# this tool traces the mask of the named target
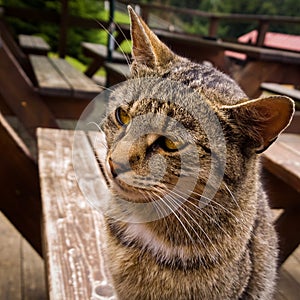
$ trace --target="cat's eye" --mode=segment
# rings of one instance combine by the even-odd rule
[[[123,126],[124,125],[128,125],[130,123],[131,119],[130,115],[122,108],[120,107],[118,107],[115,112],[115,116],[118,123]]]
[[[177,141],[171,139],[166,137],[161,137],[160,141],[160,145],[162,149],[169,152],[173,152],[178,151],[181,147],[182,149],[183,143],[177,140]]]

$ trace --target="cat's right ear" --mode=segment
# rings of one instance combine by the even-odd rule
[[[162,42],[159,39],[150,29],[142,19],[134,11],[131,6],[128,6],[129,16],[130,14],[131,28],[132,50],[132,55],[137,64],[141,64],[151,68],[155,68],[157,66],[162,66],[166,64],[172,60],[176,55]]]
[[[270,96],[253,100],[248,100],[236,105],[223,107],[224,112],[232,119],[241,131],[248,141],[248,147],[252,148],[255,152],[260,153],[267,149],[276,139],[277,137],[289,124],[293,115],[294,109],[294,102],[290,98],[283,96]]]

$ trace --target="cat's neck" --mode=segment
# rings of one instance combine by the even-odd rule
[[[124,245],[148,252],[159,261],[169,262],[171,261],[187,265],[191,262],[199,261],[199,263],[208,262],[212,263],[218,261],[222,250],[222,257],[227,256],[232,259],[234,254],[230,249],[237,247],[241,248],[246,246],[245,242],[249,239],[254,221],[255,211],[250,201],[239,201],[239,203],[235,203],[231,193],[220,193],[205,207],[197,210],[195,206],[196,202],[189,202],[190,199],[181,207],[169,215],[161,219],[146,223],[129,223],[118,221],[108,221],[108,228],[114,238]],[[225,208],[221,203],[228,203],[232,202],[231,207]]]

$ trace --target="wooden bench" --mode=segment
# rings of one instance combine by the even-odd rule
[[[50,50],[51,49],[49,45],[42,37],[29,35],[20,34],[18,37],[20,47],[25,54],[47,55]]]
[[[92,146],[94,135],[87,135],[83,132],[76,132],[81,135],[77,141],[77,147],[73,147],[74,141],[74,131],[69,131],[45,129],[38,129],[39,165],[42,202],[44,256],[46,262],[47,280],[50,300],[63,299],[112,299],[114,292],[109,275],[106,268],[102,250],[104,246],[103,235],[103,217],[101,213],[92,207],[88,200],[87,194],[83,194],[81,187],[89,187],[92,194],[95,187],[98,192],[99,201],[106,196],[106,184],[97,160],[96,155],[102,157],[101,148]],[[79,162],[75,173],[73,161]]]
[[[126,64],[115,63],[109,62],[105,62],[104,65],[105,68],[107,73],[106,84],[106,86],[112,86],[128,79],[130,75],[130,69],[128,65]]]
[[[96,209],[92,207],[92,202],[95,208],[101,200],[107,199],[107,191],[106,182],[99,165],[105,157],[105,147],[100,147],[103,136],[97,132],[89,132],[89,133],[50,129],[38,129],[39,167],[42,202],[44,255],[47,265],[47,280],[49,287],[50,299],[68,299],[70,295],[77,295],[81,299],[97,299],[96,294],[105,291],[112,296],[113,289],[101,250],[105,247],[103,236],[103,215]],[[271,147],[264,156],[264,163],[270,174],[267,185],[273,208],[284,208],[283,213],[275,223],[280,236],[281,262],[291,253],[300,240],[300,210],[299,203],[300,181],[300,136],[283,135],[281,139]],[[282,173],[282,182],[277,178],[278,173]],[[282,153],[281,160],[277,158],[278,152]],[[274,177],[277,181],[270,180],[270,176]],[[78,135],[74,144],[74,134]],[[96,199],[97,203],[90,200]],[[74,159],[77,163],[74,167]],[[276,176],[272,175],[274,171]]]
[[[74,119],[79,118],[82,112],[92,99],[98,95],[103,89],[89,78],[79,71],[73,68],[68,62],[63,59],[57,58],[50,58],[45,56],[35,55],[30,55],[29,57],[37,83],[38,92],[43,98],[56,117],[61,118],[70,118]]]
[[[279,242],[280,253],[279,262],[281,265],[292,252],[296,249],[300,242],[300,134],[282,134],[279,138],[264,154],[262,158],[264,169],[263,175],[265,182],[267,192],[270,198],[270,203],[273,208],[279,209],[283,209],[283,213],[280,215],[275,224],[280,237]]]
[[[85,73],[88,77],[92,77],[98,70],[100,67],[104,66],[104,62],[107,61],[108,53],[108,48],[104,45],[91,43],[83,42],[82,43],[81,45],[83,50],[83,54],[88,57],[92,58],[92,62],[89,66],[85,72]],[[116,51],[112,52],[112,57],[111,61],[113,62],[126,64],[127,62],[126,58],[123,53]],[[127,58],[128,60],[131,58]]]

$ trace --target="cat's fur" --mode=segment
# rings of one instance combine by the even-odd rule
[[[134,126],[119,126],[114,113],[109,114],[103,125],[108,147],[106,170],[111,185],[112,195],[106,217],[109,267],[119,299],[141,300],[152,299],[178,300],[203,299],[272,299],[276,275],[277,239],[272,224],[272,218],[267,199],[259,181],[258,153],[266,149],[289,123],[294,108],[292,100],[280,96],[254,100],[250,101],[234,81],[208,64],[197,64],[176,55],[156,37],[130,7],[131,29],[133,44],[133,63],[131,67],[132,79],[148,78],[150,87],[139,90],[137,85],[129,83],[125,88],[116,89],[111,100],[111,108],[123,107],[131,118],[149,113],[158,114],[167,114],[188,128],[189,136],[196,145],[201,163],[201,167],[193,193],[171,214],[159,219],[143,223],[114,219],[110,214],[127,213],[117,202],[121,198],[132,203],[155,200],[156,191],[151,192],[151,184],[155,183],[155,176],[149,176],[149,159],[158,152],[167,161],[166,176],[161,180],[171,190],[180,174],[176,165],[180,162],[179,153],[186,151],[187,146],[181,150],[169,153],[161,148],[158,142],[159,134],[147,134],[143,136],[135,131]],[[219,120],[226,142],[226,158],[225,173],[219,188],[211,202],[201,208],[197,206],[211,167],[212,157],[209,141],[201,125],[179,106],[185,107],[191,99],[185,98],[184,89],[170,92],[174,81],[199,95],[193,100],[194,113],[205,104],[209,106]],[[135,178],[136,174],[147,177],[149,185],[142,181],[131,187],[121,182],[123,178]],[[163,91],[164,101],[155,100],[156,88]],[[167,101],[168,97],[176,95],[177,104]],[[160,126],[153,117],[150,122],[149,127]],[[128,157],[124,148],[132,141]],[[131,168],[121,169],[129,159]],[[210,118],[202,115],[205,123],[210,123]],[[155,78],[161,78],[163,83],[155,82]],[[190,160],[191,168],[196,160]],[[137,133],[141,137],[136,140]]]

